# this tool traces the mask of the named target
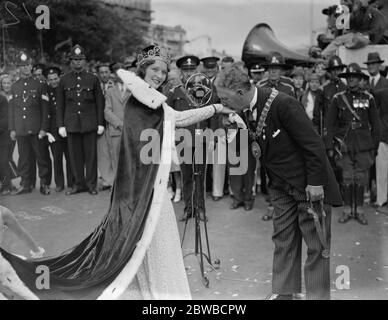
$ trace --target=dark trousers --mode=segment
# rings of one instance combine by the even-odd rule
[[[16,143],[16,141],[14,141],[10,139],[9,138],[8,151],[7,149],[8,155],[8,160],[13,163],[13,167],[15,168],[17,167],[16,164],[13,159],[13,154],[15,149]]]
[[[267,181],[267,175],[265,167],[262,161],[260,159],[260,178],[261,182],[260,189],[262,194],[268,194]]]
[[[250,203],[254,201],[253,188],[255,181],[256,158],[252,154],[250,148],[247,153],[248,161],[248,165],[247,172],[242,175],[230,175],[229,178],[230,186],[233,193],[234,199],[240,202]],[[230,164],[230,168],[234,166]]]
[[[32,171],[36,176],[36,171],[31,169],[36,165],[31,163],[31,154],[33,154],[36,160],[38,167],[38,171],[40,179],[40,185],[51,185],[52,172],[51,163],[48,147],[48,143],[47,138],[39,139],[37,135],[29,135],[27,136],[17,136],[17,140],[19,152],[19,160],[18,165],[19,173],[21,177],[23,185],[27,187],[31,186],[33,183]]]
[[[11,178],[11,174],[9,165],[8,160],[9,162],[8,155],[8,145],[1,145],[0,148],[0,181],[2,185],[3,189],[5,189],[10,188]]]
[[[272,287],[273,293],[284,294],[301,293],[301,272],[302,238],[307,246],[307,259],[304,266],[304,271],[306,294],[306,299],[330,299],[330,258],[322,258],[322,253],[323,247],[318,237],[312,215],[308,214],[307,211],[306,194],[289,186],[279,187],[270,186],[269,191],[274,209],[273,222],[274,230],[272,238],[275,248],[273,262],[273,276]],[[327,241],[330,246],[331,230],[331,206],[325,206],[325,211],[327,215],[326,225]]]
[[[33,188],[37,187],[36,186],[37,166],[37,164],[34,152],[32,148],[30,149],[29,162],[29,176],[28,183],[26,181],[26,184],[22,175],[21,178],[21,185],[27,185],[28,184]],[[11,152],[10,149],[9,152]]]
[[[34,188],[36,187],[36,180],[37,172],[36,167],[37,169],[37,163],[35,155],[33,150],[31,149],[29,160],[30,162],[30,168],[29,181],[30,185]],[[50,180],[51,182],[51,179]]]
[[[92,190],[96,189],[97,185],[97,132],[80,133],[68,133],[68,147],[72,171],[74,177],[75,187],[79,189],[86,189]]]
[[[203,149],[203,156],[202,163],[195,164],[198,174],[199,185],[196,188],[196,194],[193,194],[194,178],[194,169],[193,164],[190,164],[182,162],[180,166],[182,174],[183,190],[183,196],[185,204],[185,211],[190,213],[193,207],[192,197],[195,196],[197,197],[198,201],[197,205],[199,210],[203,210],[205,213],[205,187],[206,161],[206,147],[204,144]],[[194,159],[195,152],[195,148],[192,148],[192,156]]]
[[[54,177],[55,183],[57,187],[65,187],[64,177],[64,173],[63,156],[66,160],[66,171],[67,185],[70,189],[73,185],[74,181],[70,160],[67,139],[62,138],[60,137],[56,137],[56,141],[50,145],[51,151],[53,156],[54,172]]]

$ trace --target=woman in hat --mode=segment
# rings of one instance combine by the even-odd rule
[[[183,262],[179,236],[173,207],[171,201],[167,196],[167,183],[171,159],[171,152],[175,137],[175,126],[186,126],[210,117],[223,109],[222,105],[212,105],[197,109],[178,112],[164,103],[158,102],[161,94],[156,92],[166,82],[170,60],[169,54],[163,49],[157,46],[150,46],[141,51],[138,57],[137,74],[144,82],[127,71],[119,69],[118,73],[127,87],[135,83],[131,88],[132,94],[126,105],[117,172],[108,212],[101,223],[88,237],[75,247],[55,257],[42,260],[25,262],[0,248],[0,252],[15,270],[26,285],[25,290],[42,299],[116,299],[121,298],[172,299],[187,299],[191,297]],[[46,266],[50,272],[50,288],[46,290],[37,290],[35,286],[35,268],[41,265]],[[152,159],[148,159],[149,144],[147,137],[152,139]]]

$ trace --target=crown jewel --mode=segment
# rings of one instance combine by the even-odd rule
[[[147,60],[153,59],[162,60],[168,64],[170,64],[171,60],[171,56],[167,49],[159,46],[160,45],[155,45],[153,48],[142,52],[138,54],[137,60],[139,65],[143,63],[146,59]]]

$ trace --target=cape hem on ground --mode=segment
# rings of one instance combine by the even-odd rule
[[[14,291],[16,297],[21,289],[21,297],[25,299],[33,299],[34,295],[41,299],[118,299],[134,278],[144,258],[147,249],[150,243],[162,209],[163,198],[167,189],[167,183],[171,160],[171,150],[174,138],[174,114],[165,108],[152,110],[143,105],[133,97],[128,101],[131,108],[131,114],[126,121],[126,132],[123,131],[119,163],[124,170],[118,173],[111,197],[111,204],[108,213],[94,232],[78,245],[57,257],[32,261],[25,261],[5,251],[0,248],[0,252],[9,264],[4,266],[11,266],[12,270],[0,270],[1,284],[9,290],[2,290],[6,296],[11,297],[10,292]],[[162,137],[162,148],[160,164],[153,164],[145,165],[140,162],[139,151],[145,143],[133,138],[138,137],[143,128],[156,128]],[[47,265],[55,271],[51,275],[51,288],[45,292],[38,290],[35,281],[39,275],[35,273],[37,265]],[[5,271],[13,272],[17,277],[10,282],[4,281]],[[131,235],[130,239],[124,236],[129,230]]]

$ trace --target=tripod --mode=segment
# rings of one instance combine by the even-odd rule
[[[184,255],[183,259],[191,255],[195,255],[199,263],[202,278],[202,282],[207,289],[209,286],[209,280],[205,274],[204,265],[204,259],[208,263],[213,270],[219,269],[221,260],[217,259],[212,263],[209,242],[207,224],[207,219],[205,209],[201,218],[201,209],[199,206],[201,199],[199,199],[201,193],[199,188],[205,188],[201,183],[201,175],[200,164],[196,163],[196,157],[197,153],[201,148],[197,146],[192,157],[192,182],[193,180],[191,199],[191,215],[194,219],[195,225],[195,242],[194,251]],[[205,236],[207,253],[205,253],[203,249],[201,229],[201,220],[203,223],[203,227]],[[186,217],[184,230],[181,245],[183,247],[185,237],[188,223],[190,216],[188,213]],[[198,122],[195,132],[195,136],[198,137],[202,134],[202,130],[199,127]]]

